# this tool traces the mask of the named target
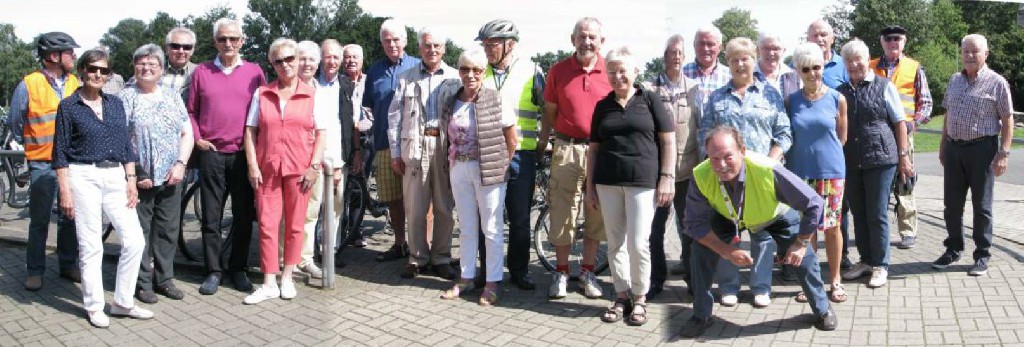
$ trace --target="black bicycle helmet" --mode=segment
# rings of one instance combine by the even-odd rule
[[[79,46],[72,37],[65,33],[61,32],[48,32],[50,33],[45,33],[39,36],[36,43],[37,47],[37,52],[41,55],[44,53],[58,51],[63,51],[68,49],[79,48]]]
[[[479,29],[478,35],[476,38],[477,41],[481,41],[490,38],[509,38],[519,41],[519,32],[516,26],[511,21],[503,19],[498,19],[487,23]]]

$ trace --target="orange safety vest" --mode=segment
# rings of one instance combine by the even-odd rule
[[[891,80],[897,88],[901,102],[904,108],[905,118],[908,122],[914,120],[916,108],[915,96],[918,92],[914,86],[917,72],[920,67],[920,63],[906,56],[902,56],[893,71],[892,76],[889,76],[886,69],[878,67],[880,59],[877,58],[870,61],[870,66],[875,72],[879,76],[885,77]]]
[[[28,160],[41,161],[52,161],[52,153],[56,115],[60,100],[46,76],[39,70],[24,76],[24,83],[28,93],[28,108],[26,114],[26,121],[24,125],[24,141],[25,155]],[[64,98],[70,95],[79,88],[79,80],[72,74],[68,74],[65,82],[63,94]]]

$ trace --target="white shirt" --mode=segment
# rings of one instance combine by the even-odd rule
[[[225,66],[220,59],[219,54],[214,61],[214,65],[223,71],[225,75],[229,75],[238,67],[243,65],[243,61],[240,55],[235,60],[234,64],[231,66]]]

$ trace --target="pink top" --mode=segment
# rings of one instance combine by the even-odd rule
[[[316,131],[313,113],[315,91],[313,87],[299,82],[294,94],[289,98],[282,109],[279,95],[277,90],[279,81],[276,81],[259,88],[260,108],[259,106],[258,131],[255,141],[256,157],[260,169],[264,174],[279,173],[283,176],[299,175],[311,166]]]
[[[196,66],[192,79],[186,104],[195,139],[204,139],[211,142],[220,153],[233,153],[239,151],[241,147],[248,108],[254,91],[265,82],[264,74],[258,65],[248,62],[244,62],[229,74],[225,73],[211,61]]]

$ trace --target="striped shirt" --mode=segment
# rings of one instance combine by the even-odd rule
[[[698,82],[701,93],[699,100],[704,101],[714,91],[729,84],[731,80],[731,74],[728,67],[716,62],[715,66],[710,74],[705,74],[695,61],[683,66],[683,74],[687,77],[692,79]]]
[[[987,136],[993,136],[998,134],[1001,126],[1000,118],[1010,116],[1013,110],[1010,89],[1007,80],[984,65],[972,82],[963,71],[953,75],[948,84],[942,106],[947,109],[946,133],[949,138],[956,140],[971,140]]]

